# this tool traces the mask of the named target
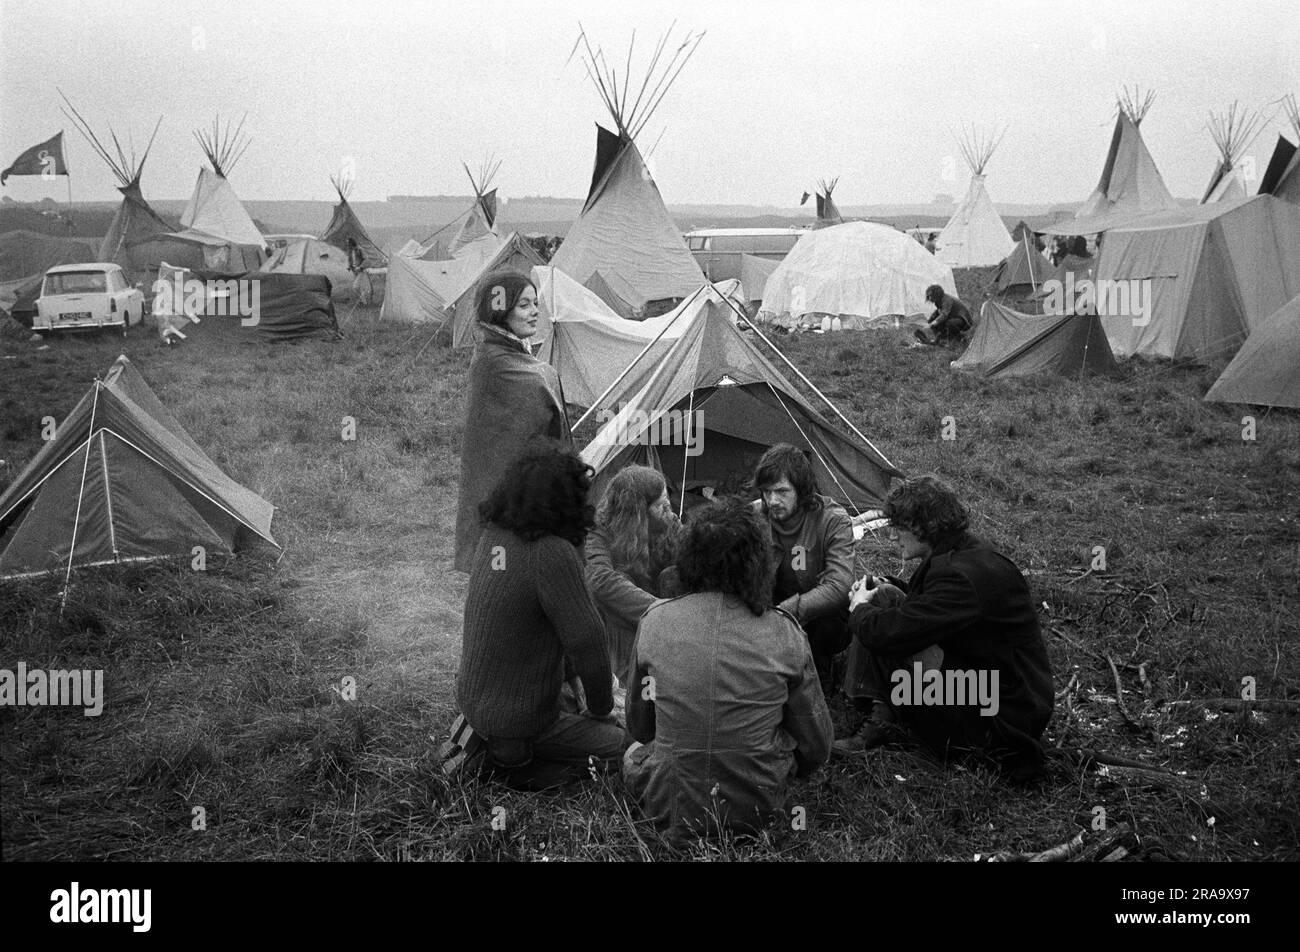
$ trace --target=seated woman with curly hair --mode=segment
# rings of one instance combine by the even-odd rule
[[[512,463],[480,509],[483,525],[473,556],[464,613],[462,650],[456,694],[462,713],[444,755],[473,754],[476,746],[485,746],[487,765],[495,777],[521,789],[544,789],[588,774],[589,757],[604,765],[616,764],[630,742],[612,717],[611,675],[602,621],[584,580],[581,546],[594,517],[587,499],[593,472],[574,451],[552,441],[536,441]],[[562,710],[561,693],[567,680],[585,689],[587,709],[574,713]]]
[[[634,680],[628,694],[628,728],[639,744],[629,749],[622,765],[626,786],[658,829],[673,841],[724,826],[736,831],[753,831],[782,808],[790,778],[811,772],[829,757],[833,729],[807,638],[794,618],[771,606],[772,538],[763,517],[742,502],[698,507],[684,530],[677,561],[681,584],[690,594],[652,605],[642,618],[633,651]]]
[[[923,559],[907,583],[887,584],[880,578],[858,580],[851,589],[849,626],[855,640],[850,652],[845,692],[872,710],[859,735],[835,742],[836,753],[853,755],[885,742],[898,730],[890,726],[899,721],[939,756],[974,754],[990,759],[1016,779],[1029,779],[1041,772],[1044,754],[1038,741],[1050,718],[1054,700],[1052,675],[1033,600],[1024,577],[1011,560],[968,532],[968,512],[954,492],[931,475],[906,480],[890,492],[884,510],[904,560]]]

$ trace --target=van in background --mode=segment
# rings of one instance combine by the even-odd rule
[[[708,279],[713,282],[734,278],[741,279],[741,255],[749,255],[776,261],[782,260],[809,229],[805,227],[773,228],[700,229],[687,233],[684,238],[697,263]]]

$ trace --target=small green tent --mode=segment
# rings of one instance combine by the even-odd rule
[[[1056,315],[1031,315],[1020,313],[990,300],[985,303],[971,341],[964,353],[950,365],[953,369],[976,371],[988,377],[1018,376],[1045,373],[1061,375],[1080,375],[1084,373],[1117,374],[1118,369],[1099,318],[1094,314]]]
[[[46,444],[0,498],[0,578],[93,565],[175,556],[190,557],[195,546],[203,546],[208,554],[230,552],[260,538],[275,546],[270,530],[274,507],[257,494],[233,481],[209,458],[165,407],[125,356],[120,356],[61,423],[54,439]]]

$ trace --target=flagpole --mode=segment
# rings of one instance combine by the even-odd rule
[[[70,172],[65,172],[65,178],[67,179],[68,209],[68,229],[70,236],[74,230],[73,223],[72,203],[71,180]]]

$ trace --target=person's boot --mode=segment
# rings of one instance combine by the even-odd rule
[[[444,776],[451,780],[463,772],[471,773],[481,767],[486,750],[486,743],[482,737],[476,733],[463,714],[459,714],[453,723],[449,738],[439,749],[438,756]]]
[[[849,737],[833,741],[832,754],[844,757],[862,756],[867,751],[902,738],[903,732],[896,722],[895,715],[887,703],[877,702],[872,705],[871,713],[857,732]]]
[[[930,340],[924,332],[924,331],[918,328],[919,329],[914,330],[914,337],[921,343],[927,346],[935,346],[935,341]]]

